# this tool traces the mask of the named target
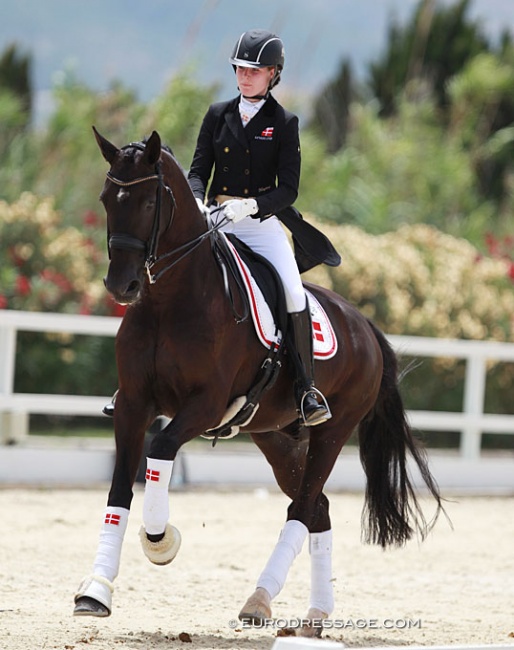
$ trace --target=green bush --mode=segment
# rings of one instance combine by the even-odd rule
[[[347,298],[388,334],[481,340],[512,341],[514,336],[514,293],[513,289],[514,267],[511,258],[495,239],[489,243],[494,256],[485,256],[466,240],[452,237],[424,224],[401,227],[396,231],[374,236],[354,226],[333,226],[317,224],[331,238],[342,257],[341,267],[316,269],[307,274],[307,279],[323,284]],[[464,363],[455,359],[442,358],[413,364],[414,369],[404,386],[408,408],[458,411],[462,410]],[[485,409],[495,413],[512,412],[512,382],[514,378],[513,364],[492,363]],[[414,360],[404,358],[405,365]]]

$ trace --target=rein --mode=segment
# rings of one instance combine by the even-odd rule
[[[155,164],[155,174],[136,178],[129,181],[123,181],[117,178],[108,171],[106,175],[108,180],[121,187],[130,187],[144,182],[158,180],[155,210],[151,233],[149,239],[145,241],[124,233],[108,233],[108,248],[110,257],[110,250],[114,248],[141,252],[145,253],[145,267],[150,284],[155,284],[159,278],[197,248],[202,242],[226,223],[228,219],[223,219],[217,224],[208,228],[206,232],[192,240],[178,247],[159,256],[157,254],[161,216],[162,191],[164,190],[171,198],[172,206],[169,221],[166,227],[165,232],[172,226],[176,208],[176,200],[170,187],[165,183],[162,175],[160,161]],[[179,253],[183,253],[179,257],[155,274],[151,274],[153,267],[161,261]],[[135,148],[141,151],[145,151],[145,145],[141,143],[131,143],[122,148]],[[213,211],[220,211],[221,207]]]

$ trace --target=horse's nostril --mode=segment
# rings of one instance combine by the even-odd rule
[[[131,281],[126,290],[127,295],[128,294],[133,294],[138,292],[140,287],[140,284],[138,280],[134,280],[132,281]]]

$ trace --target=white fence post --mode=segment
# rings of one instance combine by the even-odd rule
[[[17,333],[15,326],[5,325],[0,326],[0,395],[7,396],[12,395],[14,387],[16,342]],[[28,434],[29,413],[6,411],[0,413],[0,442],[4,444],[14,441],[18,441]]]
[[[463,406],[464,413],[466,417],[466,423],[461,433],[461,442],[460,447],[462,456],[467,459],[474,460],[480,457],[482,431],[479,421],[483,415],[486,377],[486,360],[482,355],[474,354],[467,357],[464,399]]]

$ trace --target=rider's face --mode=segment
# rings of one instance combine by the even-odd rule
[[[258,101],[257,99],[251,100],[252,97],[260,95],[265,95],[267,91],[274,72],[274,68],[252,68],[237,66],[236,71],[237,82],[239,89],[244,96],[252,101]]]

